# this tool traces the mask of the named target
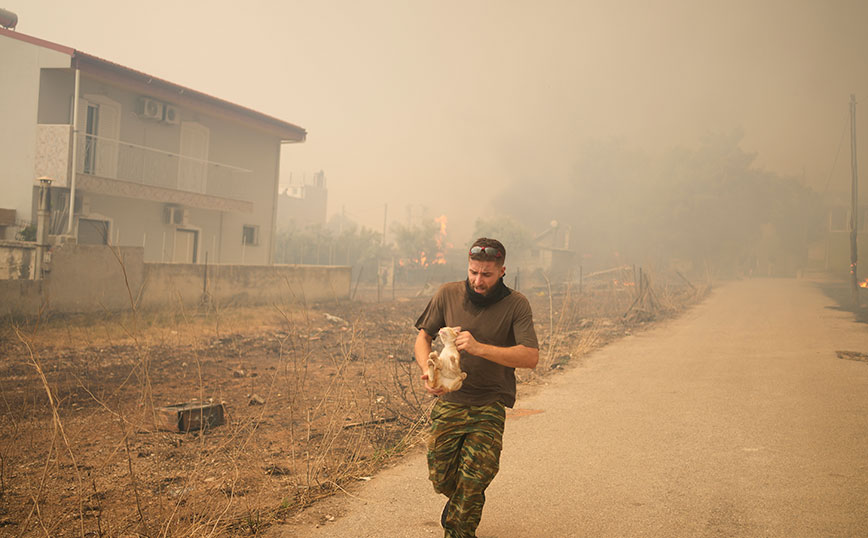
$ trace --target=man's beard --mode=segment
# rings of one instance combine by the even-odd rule
[[[486,294],[482,294],[475,291],[470,284],[469,279],[465,280],[465,285],[468,299],[476,306],[485,307],[496,303],[511,293],[511,290],[507,287],[503,281],[502,276],[493,287]]]

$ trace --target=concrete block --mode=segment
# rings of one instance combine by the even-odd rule
[[[157,408],[158,428],[175,432],[185,432],[216,427],[225,423],[225,411],[223,403],[190,402]]]

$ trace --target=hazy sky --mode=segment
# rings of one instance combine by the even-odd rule
[[[868,176],[868,2],[861,0],[648,0],[601,2],[597,0],[476,1],[470,0],[226,1],[8,0],[3,7],[19,14],[19,32],[47,39],[270,114],[308,129],[308,142],[284,148],[283,179],[323,169],[329,182],[329,213],[345,211],[363,224],[381,229],[384,203],[388,203],[390,220],[427,206],[431,215],[447,214],[451,224],[468,233],[476,214],[491,214],[488,197],[518,177],[549,178],[567,174],[577,149],[587,139],[616,137],[653,152],[674,145],[693,146],[704,133],[744,129],[744,149],[758,154],[757,164],[780,174],[802,176],[812,185],[847,185],[850,172],[849,138],[845,140],[833,167],[843,133],[849,135],[848,102],[851,92],[861,99],[860,163]]]

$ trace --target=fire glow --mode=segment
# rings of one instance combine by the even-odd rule
[[[444,214],[434,220],[440,227],[435,239],[437,247],[437,251],[432,262],[434,264],[442,265],[446,263],[444,250],[452,245],[446,244],[447,216]]]
[[[446,241],[447,233],[447,216],[444,214],[439,217],[434,219],[434,222],[438,224],[439,228],[434,237],[436,246],[436,251],[433,255],[433,257],[429,257],[429,252],[421,251],[415,256],[399,260],[399,265],[403,267],[410,265],[416,266],[422,268],[426,268],[432,265],[442,265],[446,264],[445,253],[445,249],[452,248],[452,244]]]
[[[865,279],[865,280],[858,283],[858,286],[861,288],[868,288],[868,278]]]

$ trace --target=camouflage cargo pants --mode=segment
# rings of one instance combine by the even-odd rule
[[[445,537],[450,538],[474,538],[476,529],[480,521],[485,498],[484,492],[498,472],[505,418],[505,406],[498,402],[483,406],[469,406],[439,400],[431,411],[432,425],[427,454],[430,479],[436,491],[449,497],[449,506],[445,522]]]

